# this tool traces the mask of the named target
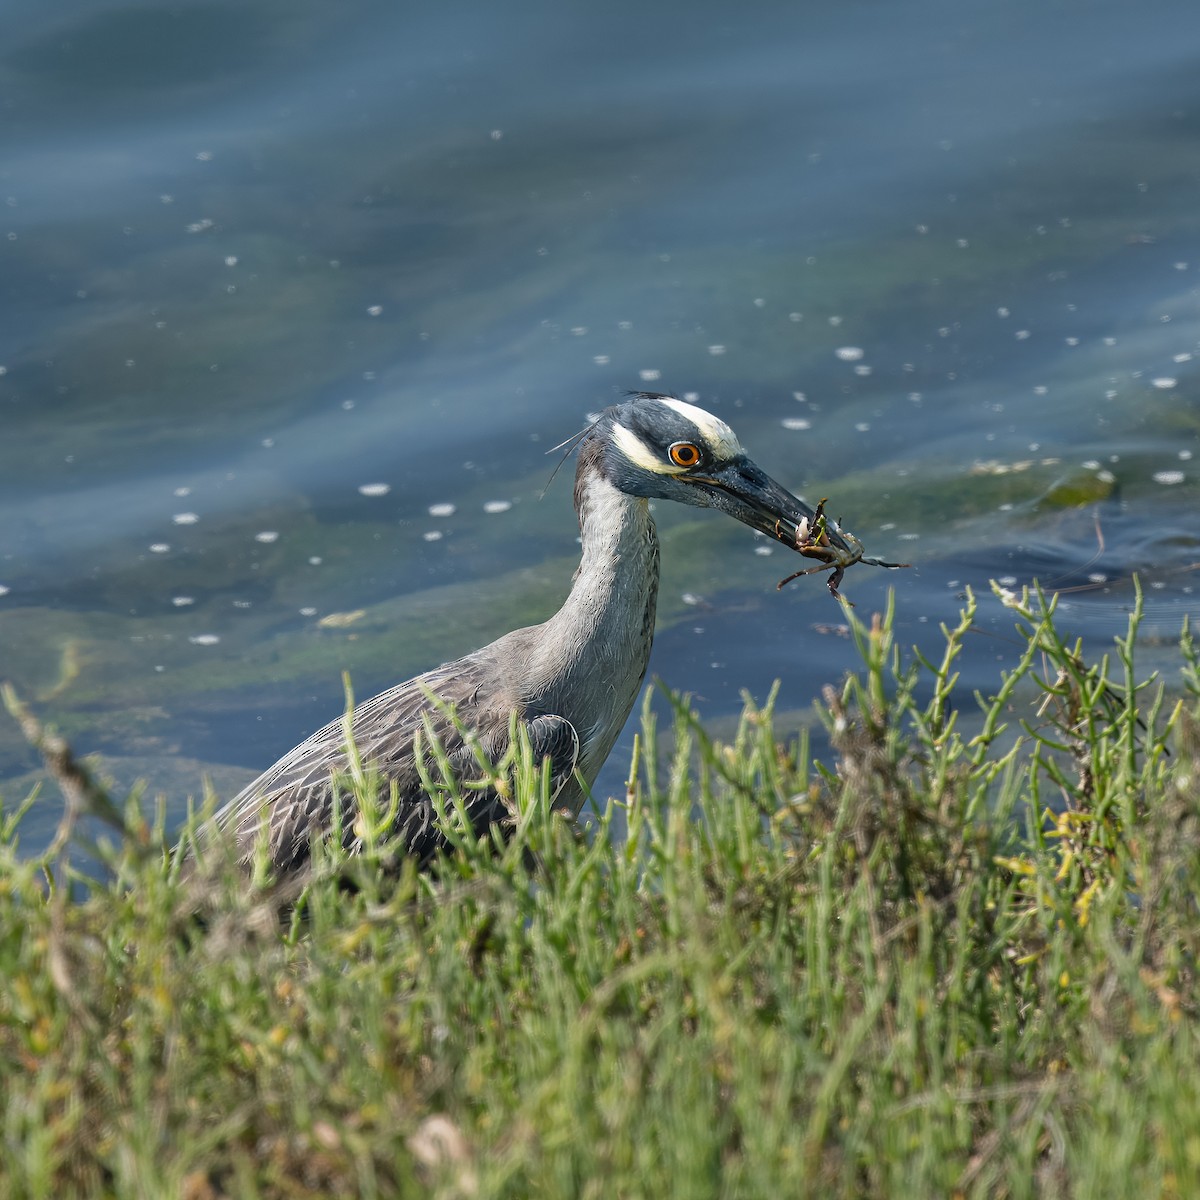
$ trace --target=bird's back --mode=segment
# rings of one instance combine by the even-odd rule
[[[270,863],[276,874],[291,874],[307,866],[313,842],[336,834],[350,853],[362,848],[365,833],[352,781],[360,771],[377,790],[379,812],[386,812],[395,797],[396,809],[382,836],[398,851],[425,864],[448,841],[436,823],[434,803],[424,787],[415,752],[418,738],[425,744],[425,762],[430,762],[428,736],[436,737],[459,779],[480,775],[475,751],[461,731],[471,730],[489,761],[503,757],[509,742],[510,716],[517,706],[495,652],[497,643],[389,689],[359,704],[348,717],[337,718],[310,736],[257,778],[216,815],[216,824],[234,835],[239,860],[248,864],[260,839],[265,838]],[[483,826],[506,815],[501,798],[488,789],[467,795],[472,825]]]

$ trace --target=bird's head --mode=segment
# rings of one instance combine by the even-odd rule
[[[798,526],[813,520],[815,510],[773,480],[747,456],[735,434],[725,422],[703,409],[670,396],[640,392],[624,403],[605,410],[586,440],[600,472],[611,484],[631,496],[673,500],[686,504],[722,510],[747,525],[794,548]]]

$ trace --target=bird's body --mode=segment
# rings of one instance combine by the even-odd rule
[[[448,844],[418,768],[418,751],[428,755],[428,737],[437,737],[455,771],[466,781],[482,774],[464,729],[493,763],[508,751],[513,717],[525,724],[536,759],[548,762],[555,805],[576,815],[633,707],[645,675],[653,637],[658,581],[658,544],[648,499],[669,498],[704,507],[716,507],[792,546],[814,511],[766,477],[745,455],[732,431],[712,414],[670,397],[641,394],[601,415],[580,442],[575,492],[583,555],[565,604],[543,624],[513,631],[481,649],[399,685],[358,705],[350,720],[357,760],[380,778],[382,805],[394,794],[399,806],[388,836],[394,847],[423,864]],[[346,849],[358,850],[363,833],[345,777],[352,772],[343,718],[312,735],[251,784],[215,818],[235,835],[240,859],[247,863],[264,835],[271,865],[280,876],[305,870],[313,841],[339,831]],[[468,816],[476,831],[509,816],[508,805],[493,788],[466,790]]]

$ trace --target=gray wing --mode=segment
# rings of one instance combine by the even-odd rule
[[[437,820],[434,801],[426,790],[415,758],[418,742],[424,747],[423,759],[435,785],[442,783],[440,770],[429,753],[428,733],[437,739],[457,780],[476,780],[483,774],[464,729],[470,731],[487,760],[500,761],[509,748],[510,716],[516,705],[496,701],[507,690],[497,683],[492,662],[472,655],[394,687],[358,705],[350,720],[361,768],[378,780],[378,811],[387,815],[378,838],[423,866],[450,842]],[[234,832],[240,862],[251,862],[259,838],[265,836],[271,866],[281,876],[306,868],[314,841],[338,835],[344,848],[354,854],[362,849],[365,831],[349,781],[352,765],[347,751],[344,718],[338,718],[309,737],[240,793],[215,817],[218,825]],[[553,714],[517,714],[526,718],[535,757],[550,760],[552,795],[557,795],[571,779],[578,757],[578,739],[569,721]],[[468,820],[476,831],[511,818],[507,803],[493,788],[462,790]],[[446,708],[452,706],[457,723]]]
[[[550,778],[550,799],[552,805],[558,800],[573,779],[580,755],[580,740],[574,725],[563,716],[556,714],[539,714],[528,719],[527,724],[534,760],[540,764],[549,762]]]

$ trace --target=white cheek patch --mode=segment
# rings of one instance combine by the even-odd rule
[[[656,474],[681,474],[684,469],[665,462],[638,436],[619,423],[613,423],[613,441],[630,461],[643,469]]]
[[[712,414],[698,407],[674,398],[663,398],[660,403],[668,405],[690,421],[699,429],[713,456],[719,461],[730,459],[743,453],[743,449],[737,437],[727,424]]]

